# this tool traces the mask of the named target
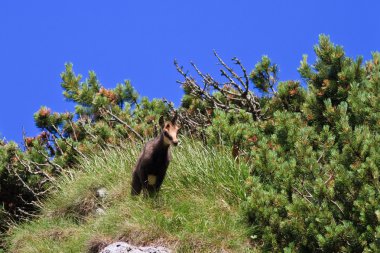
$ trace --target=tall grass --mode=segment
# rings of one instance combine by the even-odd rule
[[[142,147],[129,145],[119,149],[107,151],[83,161],[72,177],[62,177],[57,184],[57,190],[45,201],[41,217],[13,228],[8,237],[9,252],[86,252],[97,245],[119,240],[124,240],[137,245],[161,245],[166,246],[178,252],[249,252],[248,231],[238,206],[245,198],[244,182],[248,175],[248,167],[243,163],[238,163],[233,160],[228,149],[206,148],[198,142],[187,139],[180,146],[173,149],[173,159],[169,167],[166,179],[157,198],[130,197],[131,172]],[[108,191],[106,197],[102,199],[95,195],[98,188],[104,188]],[[106,211],[102,213],[94,211],[99,208]]]

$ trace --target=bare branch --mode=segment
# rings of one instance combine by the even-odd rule
[[[202,73],[198,67],[193,63],[191,61],[191,64],[200,78],[201,78],[204,85],[201,87],[196,80],[183,71],[183,67],[178,65],[177,61],[174,61],[177,71],[184,77],[184,81],[176,81],[184,86],[189,88],[189,94],[195,97],[204,99],[209,105],[211,109],[220,109],[227,111],[239,109],[243,109],[251,114],[254,120],[260,121],[262,117],[261,108],[258,97],[253,92],[249,90],[249,78],[246,70],[239,59],[235,57],[232,59],[235,64],[239,66],[243,74],[243,77],[239,76],[233,69],[226,64],[215,50],[214,54],[223,67],[220,71],[222,76],[226,78],[229,82],[220,83],[214,79],[211,75]],[[219,99],[211,92],[216,91],[221,93],[223,99]]]
[[[58,171],[63,171],[63,169],[60,165],[55,163],[51,161],[50,157],[45,154],[39,150],[35,150],[38,151],[36,152],[43,156],[46,160],[46,162],[47,162],[55,168],[57,168],[60,170]]]
[[[72,120],[69,119],[70,125],[72,127],[75,140],[75,141],[79,141],[78,140],[75,128],[74,127]]]
[[[29,173],[37,175],[40,175],[46,178],[50,181],[54,181],[55,179],[49,175],[40,168],[38,163],[34,163],[35,167],[39,170],[35,171],[33,170],[30,165],[25,162],[27,161],[23,161],[16,153],[15,156],[16,158],[20,163]],[[31,162],[32,164],[32,161],[28,161]]]
[[[75,151],[84,158],[88,158],[80,151],[71,143],[67,141],[67,137],[66,139],[61,132],[57,127],[53,125],[54,130],[58,133],[62,140],[68,145]]]
[[[233,77],[238,80],[241,84],[242,85],[245,87],[245,83],[239,75],[230,67],[221,59],[215,50],[214,49],[214,54],[222,66],[230,72]]]
[[[33,196],[37,198],[40,194],[35,192],[21,177],[13,166],[12,166],[12,170],[8,167],[11,167],[11,166],[7,165],[9,166],[6,166],[6,167],[8,171],[9,172],[17,177],[18,179],[22,184],[29,192],[33,194]]]
[[[343,210],[336,201],[331,200],[332,203],[337,206],[341,213],[344,214],[344,211]]]
[[[248,91],[249,87],[249,80],[246,69],[245,68],[242,64],[240,60],[236,57],[235,56],[232,60],[240,67],[242,71],[244,76],[245,82],[246,91]]]
[[[225,110],[230,110],[231,108],[223,103],[218,99],[216,97],[212,96],[208,90],[208,87],[212,86],[213,87],[218,86],[218,83],[208,75],[207,76],[202,74],[197,67],[193,63],[193,67],[195,68],[199,75],[203,76],[204,87],[202,89],[200,86],[194,79],[183,72],[183,68],[179,66],[177,62],[175,61],[174,63],[179,73],[185,78],[185,82],[177,82],[185,86],[189,86],[191,91],[191,95],[202,98],[205,100],[215,108],[219,108]]]
[[[131,127],[131,126],[121,119],[114,114],[113,114],[111,110],[105,109],[103,108],[104,111],[109,115],[115,119],[115,120],[124,125],[132,132],[143,142],[144,140],[144,138]]]
[[[308,203],[312,204],[312,203],[309,199],[310,196],[308,196],[299,191],[296,187],[292,187],[293,189],[294,190],[308,202]]]
[[[21,213],[28,217],[32,217],[36,218],[41,216],[34,214],[33,214],[24,210],[19,207],[17,207],[17,210]]]

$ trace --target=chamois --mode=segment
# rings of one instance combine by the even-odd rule
[[[170,149],[170,145],[178,146],[178,142],[177,135],[179,128],[176,123],[177,119],[177,114],[175,114],[171,121],[164,122],[162,115],[159,120],[160,127],[162,128],[161,134],[152,140],[146,143],[134,169],[132,174],[131,195],[139,195],[141,191],[148,192],[150,196],[158,192],[165,177],[168,166],[171,159]]]

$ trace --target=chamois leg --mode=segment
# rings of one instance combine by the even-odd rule
[[[156,184],[154,180],[154,184],[151,180],[151,177],[149,176],[145,182],[144,181],[143,188],[144,196],[147,197],[153,197],[155,196],[157,191],[156,188]]]
[[[144,191],[144,196],[149,197],[155,197],[158,191],[157,185],[158,177],[159,176],[152,174],[148,174],[146,178],[147,178],[143,185]]]
[[[132,178],[132,182],[131,187],[132,185],[131,194],[133,196],[139,195],[142,189],[142,185],[138,176],[137,173],[133,173]]]
[[[159,192],[160,189],[164,179],[164,176],[159,176],[161,177],[158,177],[155,187],[156,192]]]
[[[152,185],[148,185],[147,190],[147,196],[152,197],[153,197],[157,196],[158,190],[156,187],[157,186]]]
[[[157,197],[162,183],[163,181],[163,177],[159,176],[156,176],[156,179],[154,180],[154,184],[149,183],[149,180],[148,183],[146,186],[146,188],[145,195],[143,196],[150,197]]]

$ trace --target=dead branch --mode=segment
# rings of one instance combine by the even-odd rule
[[[36,218],[40,217],[40,216],[26,211],[22,209],[19,207],[17,207],[17,211],[18,211],[23,214],[27,217],[32,217]]]
[[[233,77],[234,78],[239,81],[239,82],[244,88],[246,93],[247,91],[248,93],[249,85],[249,80],[247,76],[246,81],[245,83],[240,76],[234,72],[232,68],[227,65],[219,56],[215,50],[214,49],[214,54],[217,58],[219,62]],[[235,61],[237,60],[234,61],[239,63],[239,66],[241,66],[246,77],[246,72],[244,66],[243,68],[239,60]],[[237,85],[233,85],[237,88],[235,89],[241,90],[240,86],[233,82],[234,83]],[[227,73],[224,72],[226,77],[227,75],[228,77]],[[233,60],[238,58],[234,57]]]
[[[306,195],[304,194],[299,190],[295,187],[292,187],[293,189],[294,190],[302,197],[308,202],[311,204],[313,203],[308,199],[312,196],[309,195]]]
[[[40,150],[36,149],[37,153],[38,153],[44,157],[47,163],[48,163],[54,167],[55,169],[59,169],[57,170],[61,172],[63,171],[63,169],[60,165],[53,162],[52,161],[49,156],[48,156],[42,152]]]
[[[125,126],[132,132],[143,142],[144,140],[144,138],[131,127],[131,126],[121,119],[114,114],[112,112],[110,109],[107,109],[103,108],[103,111],[109,115],[117,121]]]
[[[47,179],[47,181],[49,181],[51,182],[56,180],[47,173],[40,168],[40,164],[30,161],[29,162],[33,164],[37,170],[33,170],[29,164],[25,161],[20,158],[16,153],[15,156],[16,158],[20,163],[30,174],[39,175]]]
[[[73,133],[75,140],[75,141],[79,141],[78,140],[75,128],[74,127],[72,120],[69,120],[71,128],[73,129]]]
[[[68,145],[83,158],[88,158],[80,151],[71,143],[67,141],[67,140],[56,126],[53,125],[54,130],[55,130],[64,142]]]
[[[63,154],[64,153],[57,140],[56,136],[52,135],[51,135],[55,144],[57,149],[58,149],[61,154]]]
[[[330,200],[333,204],[337,206],[341,213],[344,214],[344,211],[343,210],[336,201]]]
[[[43,195],[40,193],[38,193],[33,190],[21,177],[13,166],[7,165],[9,166],[6,166],[7,169],[9,173],[10,173],[16,176],[23,186],[31,193],[32,193],[35,198],[38,199],[38,196]],[[9,168],[12,167],[12,170]]]
[[[327,185],[334,179],[334,175],[332,172],[329,177],[324,183],[326,185]]]
[[[169,101],[164,98],[163,97],[162,101],[169,106],[169,110],[172,114],[177,113],[178,120],[177,118],[177,120],[183,129],[184,128],[187,133],[191,135],[195,134],[196,133],[202,133],[204,129],[208,127],[211,123],[211,119],[209,115],[202,114],[199,110],[199,109],[194,112],[190,115],[187,111],[181,110],[176,110],[173,105]]]
[[[238,65],[243,75],[241,76],[225,63],[218,54],[214,50],[214,54],[222,68],[220,69],[221,75],[227,79],[227,82],[220,83],[214,79],[211,75],[202,73],[198,67],[192,61],[191,64],[197,74],[202,80],[203,85],[198,84],[195,78],[192,77],[183,71],[183,66],[180,67],[177,61],[175,59],[174,64],[179,74],[183,75],[184,81],[176,81],[185,87],[188,87],[191,95],[202,99],[208,103],[211,109],[219,109],[227,111],[242,109],[250,113],[254,120],[260,121],[262,118],[261,108],[258,97],[253,92],[249,90],[249,78],[246,69],[238,58],[234,57],[232,60],[234,64]],[[214,90],[218,92],[222,95],[223,99],[219,99],[213,94]]]
[[[86,133],[87,134],[91,137],[92,137],[93,140],[95,140],[98,138],[87,129],[86,128],[86,124],[84,120],[82,120],[82,116],[79,121],[78,119],[78,122],[82,128]]]

